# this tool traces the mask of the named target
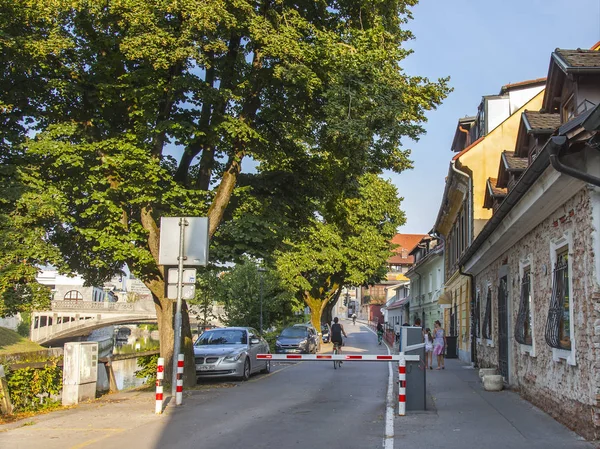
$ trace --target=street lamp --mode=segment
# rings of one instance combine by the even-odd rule
[[[262,273],[266,272],[267,270],[263,267],[259,267],[258,270],[259,275],[260,291],[260,331],[261,337],[263,334],[263,277]]]

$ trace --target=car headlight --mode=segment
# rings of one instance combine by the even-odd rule
[[[302,346],[306,344],[307,342],[306,338],[305,340],[303,340],[299,342],[299,346]]]
[[[230,362],[234,362],[238,361],[241,357],[243,353],[238,353],[240,354],[235,354],[227,356],[224,359],[224,361]]]
[[[281,343],[278,341],[276,341],[276,347],[281,347]]]

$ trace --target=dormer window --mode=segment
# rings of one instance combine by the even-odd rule
[[[574,94],[571,94],[567,100],[563,104],[561,112],[561,119],[562,123],[566,123],[575,117],[575,113],[576,109],[575,106]]]

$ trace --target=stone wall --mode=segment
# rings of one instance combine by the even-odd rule
[[[480,367],[498,367],[498,335],[497,296],[500,270],[503,265],[508,267],[509,315],[509,383],[531,402],[588,439],[597,439],[600,435],[600,411],[597,401],[600,397],[600,362],[599,358],[600,342],[600,292],[594,276],[594,249],[590,192],[585,187],[568,201],[559,207],[509,250],[478,274],[475,281],[481,292],[481,321],[483,321],[488,281],[492,287],[492,325],[493,347],[482,340],[477,344],[477,357]],[[566,360],[553,358],[552,348],[545,342],[545,328],[552,291],[553,273],[550,242],[560,239],[566,232],[570,232],[572,239],[569,261],[572,267],[571,281],[573,297],[570,304],[573,308],[575,352],[575,365],[568,364]],[[519,262],[530,256],[531,266],[534,322],[533,329],[535,353],[527,353],[528,347],[520,344],[513,338],[520,299]]]

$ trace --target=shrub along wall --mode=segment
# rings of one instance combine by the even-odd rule
[[[47,360],[47,365],[42,368],[25,368],[11,369],[10,365],[4,367],[7,369],[6,376],[11,401],[14,408],[14,412],[23,412],[43,410],[54,408],[61,405],[60,396],[62,389],[62,368],[58,363],[62,361],[62,357],[53,357]]]

